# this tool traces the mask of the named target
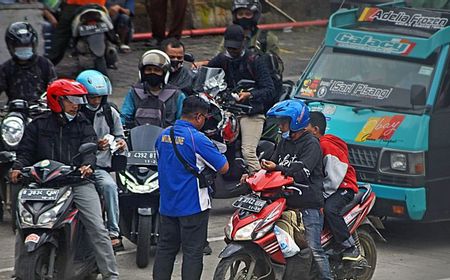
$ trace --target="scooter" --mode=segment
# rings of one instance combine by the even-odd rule
[[[43,160],[31,166],[22,168],[21,173],[25,187],[19,192],[17,209],[18,231],[22,244],[18,259],[18,268],[16,272],[16,279],[26,280],[41,279],[96,279],[98,272],[93,249],[78,210],[74,202],[74,195],[71,189],[77,187],[82,181],[80,174],[76,166],[69,166],[53,160]],[[80,146],[79,152],[74,159],[82,155],[95,152],[98,146],[93,143],[87,143]],[[11,156],[8,152],[2,152],[0,158]]]
[[[117,181],[119,188],[119,197],[120,219],[119,224],[121,232],[124,236],[132,242],[137,245],[136,258],[136,263],[139,268],[144,268],[148,266],[151,247],[157,244],[159,233],[159,190],[156,153],[154,147],[157,137],[162,133],[162,128],[151,125],[143,125],[133,128],[129,131],[128,142],[129,152],[127,152],[127,165],[126,170],[118,173],[116,182]]]
[[[269,172],[262,170],[247,179],[247,181],[253,193],[241,197],[232,204],[237,209],[230,219],[225,229],[225,241],[227,245],[219,255],[220,261],[215,270],[214,280],[231,279],[284,279],[287,266],[287,261],[284,256],[273,227],[287,208],[286,203],[286,197],[292,194],[292,190],[300,191],[307,186],[295,183],[292,177],[285,176],[278,172]],[[374,240],[370,233],[374,233],[383,238],[374,225],[368,215],[375,202],[375,196],[369,184],[360,188],[353,201],[348,204],[343,210],[344,218],[357,245],[362,253],[363,259],[358,262],[344,262],[341,255],[330,256],[330,265],[335,279],[371,279],[376,268],[377,252]],[[334,239],[329,229],[325,228],[322,233],[322,245],[327,252],[334,246]]]
[[[93,68],[108,76],[107,68],[117,69],[116,64],[118,60],[118,54],[116,46],[119,41],[117,36],[114,31],[114,27],[106,9],[98,5],[93,4],[80,7],[72,22],[72,34],[73,56],[77,57],[80,68],[85,69]]]

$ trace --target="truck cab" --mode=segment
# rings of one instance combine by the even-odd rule
[[[450,220],[450,112],[450,13],[445,11],[407,8],[402,0],[389,3],[349,10],[340,10],[331,16],[324,41],[301,76],[293,92],[294,97],[303,99],[312,110],[321,111],[325,114],[328,123],[327,132],[344,139],[348,144],[350,161],[357,171],[358,181],[371,184],[377,196],[377,201],[372,213],[381,216],[399,217],[420,221]]]

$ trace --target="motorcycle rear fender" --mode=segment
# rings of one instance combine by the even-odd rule
[[[155,208],[151,208],[152,207],[148,208],[138,208],[138,214],[144,216],[150,216],[156,214],[156,212],[157,212]]]
[[[30,253],[35,251],[39,248],[43,246],[48,243],[50,243],[57,248],[58,244],[58,243],[56,239],[51,232],[43,232],[39,233],[33,233],[35,234],[39,236],[39,239],[37,243],[30,241],[24,243],[24,247],[26,251],[26,252]],[[28,235],[32,234],[32,233],[28,233],[27,235],[23,237],[24,241]]]
[[[76,15],[72,22],[72,37],[77,37],[78,35],[78,28],[80,24],[80,19],[83,14],[90,12],[95,12],[101,14],[100,18],[102,22],[105,22],[108,26],[109,30],[113,30],[114,28],[112,21],[108,14],[101,10],[97,9],[86,9],[77,15]]]
[[[103,33],[96,33],[98,34],[93,34],[86,37],[86,40],[88,44],[89,48],[95,56],[99,57],[103,57],[105,54],[106,47],[105,38],[105,34]]]
[[[375,233],[379,240],[384,242],[388,242],[387,241],[378,230],[378,228],[383,229],[384,229],[384,227],[381,221],[378,217],[372,216],[366,216],[360,226],[360,228],[363,227],[369,227],[371,232]],[[377,226],[377,227],[375,226],[376,224]],[[381,227],[379,226],[380,224],[381,226]],[[371,221],[373,220],[374,222]]]

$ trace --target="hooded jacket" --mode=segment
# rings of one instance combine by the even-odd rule
[[[341,139],[328,133],[320,138],[320,145],[322,150],[323,156],[324,176],[325,174],[324,183],[324,197],[326,198],[333,194],[338,188],[350,189],[357,193],[358,189],[355,170],[351,165],[349,161],[348,150],[347,144]]]
[[[287,197],[287,203],[289,207],[306,209],[309,208],[323,208],[324,200],[322,193],[323,188],[322,152],[318,140],[312,134],[306,132],[296,140],[292,140],[282,139],[278,145],[271,160],[277,164],[276,170],[280,171],[285,175],[293,177],[295,182],[310,186],[307,188],[301,188],[301,194],[295,191],[291,196]]]

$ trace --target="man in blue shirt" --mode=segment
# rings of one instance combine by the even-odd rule
[[[172,144],[171,127],[164,130],[155,144],[158,155],[158,163],[160,194],[160,211],[161,217],[160,234],[153,271],[153,280],[170,280],[176,255],[181,245],[183,253],[182,280],[192,279],[199,280],[203,269],[203,249],[206,242],[209,213],[211,206],[211,201],[208,191],[208,187],[200,183],[200,179],[193,172],[201,173],[206,167],[222,174],[227,173],[229,166],[227,160],[218,150],[208,137],[199,131],[204,125],[208,112],[209,104],[199,97],[191,96],[184,100],[181,119],[176,121],[173,127],[175,144],[179,154],[178,157]],[[181,159],[194,170],[189,171],[181,161]]]

